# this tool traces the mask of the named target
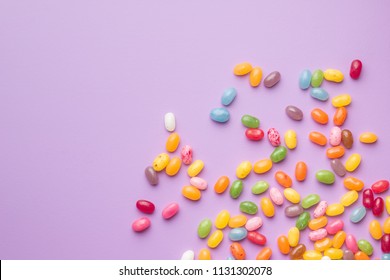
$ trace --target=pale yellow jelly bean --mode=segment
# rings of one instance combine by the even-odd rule
[[[244,215],[240,214],[229,218],[228,226],[231,228],[236,228],[245,226],[245,225],[247,221],[247,217]]]
[[[369,232],[372,237],[377,240],[381,239],[382,235],[383,235],[380,223],[378,220],[372,220],[369,225]]]
[[[319,252],[315,250],[307,250],[303,255],[303,259],[306,260],[321,260],[322,256],[323,255]]]
[[[172,152],[176,151],[177,148],[180,142],[180,137],[178,133],[175,132],[170,134],[166,142],[166,149],[167,151],[172,153]]]
[[[204,167],[204,162],[201,160],[196,160],[189,166],[187,170],[187,174],[191,177],[195,177],[196,176],[201,172]]]
[[[324,255],[329,257],[330,259],[335,260],[341,259],[343,256],[343,250],[334,248],[330,248],[324,251]]]
[[[324,76],[325,80],[339,83],[343,81],[344,77],[343,73],[339,70],[335,69],[328,69],[324,71]]]
[[[346,193],[341,197],[340,202],[344,207],[347,207],[351,205],[356,202],[359,196],[358,192],[355,190],[351,190]]]
[[[240,63],[235,66],[233,72],[235,75],[240,76],[245,75],[252,71],[253,68],[251,64],[247,62],[242,62],[244,63]]]
[[[296,204],[300,202],[300,195],[297,191],[292,188],[285,188],[283,192],[286,199],[292,203]]]
[[[160,153],[154,160],[152,166],[155,171],[161,171],[165,169],[168,164],[170,159],[169,155],[165,153]]]
[[[199,253],[198,258],[200,260],[211,260],[211,254],[209,250],[204,248],[205,249],[201,249]]]
[[[273,204],[271,200],[267,197],[263,197],[261,200],[260,205],[263,212],[266,217],[273,217],[275,213],[275,209]]]
[[[289,245],[292,247],[296,247],[298,245],[300,238],[300,232],[298,228],[297,227],[293,227],[289,229],[287,237]]]
[[[255,163],[253,168],[255,173],[260,174],[262,174],[268,172],[272,167],[272,161],[268,158],[260,160]]]
[[[243,179],[247,177],[251,171],[252,170],[252,166],[251,162],[247,161],[242,161],[236,169],[236,175],[239,179]]]
[[[322,252],[326,250],[332,246],[332,240],[328,238],[324,238],[324,239],[319,240],[314,243],[314,249],[319,252]]]
[[[326,226],[328,221],[326,216],[321,216],[321,217],[314,219],[310,220],[310,221],[308,225],[310,229],[314,231],[315,230],[322,228]]]
[[[287,147],[287,148],[291,149],[295,149],[297,146],[297,135],[295,131],[293,130],[289,130],[285,133],[284,137],[285,143]]]
[[[390,217],[388,217],[384,222],[383,226],[383,230],[385,234],[390,234]]]
[[[387,213],[390,215],[390,196],[387,196],[385,199],[385,205]]]
[[[215,221],[215,225],[217,229],[224,229],[228,224],[229,223],[230,215],[229,211],[225,210],[222,210],[217,216]]]
[[[339,231],[334,235],[333,242],[333,247],[337,249],[340,249],[343,245],[346,239],[347,233],[343,231]]]
[[[360,133],[359,140],[360,142],[368,144],[374,143],[376,142],[378,138],[377,135],[371,132],[365,132],[361,134]]]
[[[191,200],[196,201],[200,199],[201,197],[201,193],[199,189],[193,186],[184,186],[182,189],[182,195],[188,199]]]
[[[326,215],[329,216],[336,216],[341,215],[344,211],[344,206],[342,204],[338,203],[336,203],[328,205],[328,207],[326,211]]]
[[[181,167],[181,163],[182,163],[180,158],[178,157],[173,157],[169,162],[167,166],[166,167],[165,171],[167,175],[172,176],[176,175],[179,171]]]
[[[360,165],[361,159],[361,155],[357,153],[354,153],[348,158],[345,164],[345,167],[347,171],[351,172],[355,170]]]
[[[223,232],[220,230],[215,230],[210,236],[207,242],[207,245],[211,248],[215,248],[220,244],[223,239]]]
[[[332,98],[332,105],[337,108],[342,107],[344,107],[350,104],[352,100],[351,96],[348,94],[342,94],[337,96],[336,96]]]

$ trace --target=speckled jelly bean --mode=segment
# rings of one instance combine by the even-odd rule
[[[152,166],[147,166],[149,167],[146,167],[144,172],[147,179],[150,185],[154,186],[158,185],[159,179],[158,180],[158,175],[156,171]]]
[[[244,260],[246,257],[246,253],[241,244],[237,242],[233,242],[230,246],[230,250],[233,256],[236,260]]]
[[[311,111],[311,116],[314,121],[320,124],[327,124],[329,119],[328,114],[322,110],[318,108],[316,108]]]
[[[296,221],[296,226],[300,231],[305,229],[307,227],[310,220],[310,216],[309,212],[303,212],[303,213],[299,215],[298,219]]]
[[[215,220],[215,227],[218,229],[223,229],[228,225],[230,217],[230,214],[228,210],[223,210],[219,212]]]
[[[339,83],[343,81],[344,77],[343,73],[339,70],[335,69],[328,69],[324,71],[324,79],[328,81]]]
[[[345,164],[345,167],[348,172],[352,172],[357,169],[360,164],[361,160],[361,155],[357,153],[355,153],[349,156]]]
[[[168,132],[173,132],[175,130],[176,126],[176,120],[174,114],[171,112],[169,112],[165,114],[164,119],[164,123],[165,127]]]
[[[263,139],[264,138],[264,134],[263,130],[262,130],[258,128],[247,128],[245,132],[247,139],[254,141],[259,141]]]
[[[186,145],[182,148],[181,152],[181,156],[182,162],[186,165],[190,165],[192,162],[192,156],[193,154],[192,147],[188,145]]]
[[[390,196],[386,196],[385,201],[386,210],[389,216],[390,214]]]
[[[310,141],[316,144],[321,146],[325,146],[327,144],[327,140],[326,136],[319,132],[315,131],[311,131],[309,134],[309,137]]]
[[[300,232],[298,228],[297,227],[293,227],[289,229],[287,236],[288,242],[291,247],[296,247],[298,245],[300,238]]]
[[[281,75],[280,72],[277,71],[273,71],[264,78],[264,86],[268,88],[274,87],[280,80],[281,79]]]
[[[225,123],[230,119],[230,115],[229,111],[225,108],[215,108],[211,110],[210,114],[210,118],[214,121],[220,123]]]
[[[363,132],[365,133],[361,133],[359,137],[359,141],[362,143],[369,144],[374,143],[376,142],[378,138],[377,135],[371,132]]]
[[[258,174],[262,174],[266,173],[271,169],[273,165],[271,160],[267,158],[263,159],[262,159],[256,162],[253,167],[253,171]]]
[[[222,105],[227,106],[228,106],[233,102],[237,95],[237,90],[234,88],[233,87],[225,89],[222,95],[221,100]]]
[[[322,83],[323,82],[324,74],[322,70],[318,69],[312,73],[311,80],[311,86],[315,88],[319,87]]]
[[[375,194],[379,194],[384,192],[388,190],[389,188],[389,181],[387,180],[379,180],[372,184],[371,188],[372,190]]]
[[[287,149],[283,146],[278,146],[280,147],[276,147],[270,156],[270,159],[273,161],[271,162],[277,163],[282,161],[286,158],[287,154]]]
[[[307,69],[305,69],[300,73],[299,80],[299,87],[303,90],[308,89],[310,86],[311,81],[312,77],[311,71]]]
[[[346,247],[355,254],[357,253],[359,249],[358,246],[357,242],[354,236],[350,234],[348,234],[345,241]]]
[[[142,217],[138,219],[137,219],[132,223],[132,227],[133,231],[137,232],[141,232],[145,230],[150,227],[151,223],[149,219],[146,217]]]
[[[240,180],[236,180],[231,184],[230,191],[230,196],[235,199],[239,197],[241,195],[244,186],[242,181]]]
[[[326,226],[328,222],[328,220],[326,216],[323,216],[310,220],[308,227],[312,230],[317,230]]]
[[[316,241],[321,240],[326,237],[328,233],[327,233],[326,229],[322,228],[309,232],[309,239],[312,241]]]
[[[252,87],[256,87],[260,85],[263,74],[263,72],[261,68],[257,66],[258,67],[254,67],[250,73],[250,77],[249,78],[250,84]]]
[[[258,208],[256,204],[250,201],[244,201],[240,203],[239,209],[244,213],[252,215],[256,214],[258,210]]]
[[[187,172],[187,173],[190,177],[194,177],[196,176],[203,170],[204,166],[204,162],[201,160],[196,160],[188,167]]]
[[[329,159],[333,159],[342,157],[344,155],[345,151],[344,147],[342,146],[336,146],[334,147],[328,148],[326,151],[326,155]]]
[[[260,124],[260,123],[259,119],[253,116],[249,115],[243,115],[241,119],[241,122],[245,127],[250,128],[258,128]]]
[[[384,202],[382,198],[381,197],[377,197],[376,199],[375,197],[374,204],[372,210],[374,216],[381,216],[384,210]]]
[[[350,190],[352,190],[361,191],[364,187],[364,182],[357,178],[351,176],[347,176],[343,181],[344,187]]]
[[[286,113],[289,118],[296,121],[301,121],[303,118],[303,114],[302,110],[295,106],[291,105],[290,105],[286,107],[285,110]]]
[[[383,224],[383,230],[385,234],[390,234],[390,217],[386,218],[386,219]]]
[[[158,172],[164,170],[165,168],[168,164],[170,159],[169,155],[165,153],[160,153],[154,160],[152,166],[154,170]]]
[[[316,172],[316,178],[320,183],[327,184],[333,184],[335,180],[335,174],[328,170],[320,170]]]
[[[300,202],[300,195],[297,191],[292,188],[285,188],[283,192],[285,198],[290,202],[295,204]]]
[[[230,180],[228,176],[220,176],[214,186],[214,191],[219,194],[224,193],[229,186],[230,182]]]
[[[190,180],[190,184],[195,187],[201,190],[203,190],[207,189],[208,183],[207,185],[207,181],[202,178],[198,177],[192,177]]]
[[[333,260],[337,260],[342,259],[343,255],[343,250],[334,248],[330,248],[324,251],[324,255],[329,257],[329,258]]]
[[[351,103],[352,99],[350,95],[348,94],[343,94],[336,96],[332,98],[332,105],[337,108],[339,107],[343,107],[347,106]]]
[[[282,205],[284,201],[284,199],[282,193],[277,188],[273,187],[274,188],[271,188],[269,192],[270,196],[271,199],[274,204],[278,205]]]
[[[296,180],[301,182],[305,180],[307,175],[307,166],[305,162],[301,161],[300,161],[296,163],[295,170],[295,176]]]
[[[229,239],[232,241],[240,241],[246,238],[247,236],[247,231],[244,227],[240,227],[238,228],[234,228],[230,230],[229,235]]]
[[[285,235],[280,235],[277,239],[277,243],[279,250],[281,253],[286,255],[287,254],[290,252],[290,248],[291,248],[289,244],[288,239]]]
[[[175,151],[179,145],[180,141],[180,137],[178,133],[174,132],[168,136],[166,143],[166,150],[171,153]]]
[[[280,146],[281,142],[280,135],[278,131],[274,128],[270,128],[267,133],[268,139],[272,146],[276,147]]]
[[[234,228],[241,227],[245,226],[247,222],[247,217],[245,215],[240,214],[230,217],[228,225],[230,228]]]
[[[252,231],[247,233],[247,239],[251,242],[257,245],[265,245],[267,241],[266,237],[260,233],[255,231]]]
[[[333,146],[337,146],[340,145],[341,141],[341,129],[338,127],[333,127],[331,130],[329,139],[329,143]]]
[[[369,232],[372,237],[376,240],[377,240],[381,239],[382,235],[383,235],[380,223],[378,220],[372,220],[369,225]]]
[[[147,200],[139,200],[136,202],[136,206],[138,210],[146,214],[151,214],[153,213],[155,209],[155,205],[151,202]]]
[[[342,177],[346,175],[346,170],[344,164],[342,163],[340,159],[332,159],[330,162],[332,170],[339,176]]]
[[[333,247],[337,249],[340,249],[343,245],[345,241],[347,235],[344,231],[340,230],[334,235],[333,242]]]
[[[209,234],[211,232],[212,224],[211,220],[207,218],[205,218],[199,223],[197,231],[199,238],[206,238]]]
[[[285,208],[285,214],[286,216],[291,218],[296,217],[302,214],[304,210],[303,209],[301,205],[297,204],[295,205],[291,205]]]
[[[326,212],[326,215],[329,216],[337,216],[342,214],[343,212],[344,214],[344,206],[342,204],[338,203],[336,203],[328,205]]]
[[[253,231],[258,229],[263,225],[263,221],[262,221],[261,217],[253,217],[246,222],[245,227],[248,231]]]
[[[253,194],[257,194],[256,195],[264,193],[267,189],[268,191],[269,186],[268,182],[264,181],[258,181],[253,185],[251,190]]]
[[[292,248],[289,255],[291,260],[299,260],[303,258],[303,254],[304,254],[306,250],[306,246],[303,244],[298,244],[296,247]]]
[[[315,250],[306,250],[303,255],[303,259],[306,260],[321,260],[322,256],[323,255],[319,252]]]
[[[210,248],[216,248],[222,241],[224,236],[222,231],[221,230],[217,230],[213,232],[208,239],[207,244]]]
[[[275,213],[275,209],[273,204],[271,200],[269,198],[265,197],[263,197],[260,202],[260,205],[264,215],[267,217],[273,217]]]
[[[290,176],[284,172],[282,171],[277,171],[274,176],[276,181],[278,182],[278,184],[286,188],[288,188],[292,186],[292,180]]]
[[[194,201],[196,201],[200,199],[201,198],[201,194],[200,190],[193,186],[184,186],[182,189],[182,195],[188,199]]]
[[[314,244],[314,249],[319,252],[322,252],[326,250],[332,246],[332,240],[328,238],[323,238],[325,239],[317,240]]]
[[[165,219],[170,219],[174,216],[179,212],[179,204],[175,202],[169,204],[163,209],[162,213],[162,217]]]
[[[344,250],[343,253],[343,260],[355,260],[355,257],[353,252],[349,250]]]
[[[251,64],[248,62],[243,62],[236,65],[235,66],[233,70],[233,73],[238,76],[242,76],[247,74],[251,72],[253,68]]]
[[[195,255],[194,251],[190,250],[188,250],[184,252],[181,257],[181,260],[194,260],[195,256]]]
[[[371,243],[364,239],[360,239],[362,240],[359,240],[357,244],[358,244],[358,248],[363,252],[369,256],[371,256],[373,252],[373,248],[371,244]]]
[[[320,196],[316,194],[311,194],[307,196],[302,200],[302,207],[305,209],[307,209],[315,205],[320,202]]]
[[[365,217],[367,212],[365,207],[363,206],[359,206],[351,212],[350,217],[350,221],[353,223],[358,223]]]
[[[344,226],[344,223],[340,218],[329,223],[328,224],[326,227],[326,230],[328,234],[333,235],[342,230]]]
[[[351,62],[350,71],[350,77],[355,80],[359,78],[361,73],[362,69],[363,66],[361,61],[357,59],[356,59]]]
[[[384,234],[381,239],[381,248],[383,253],[390,253],[390,234]]]
[[[319,88],[312,88],[310,91],[311,98],[312,97],[320,101],[327,101],[329,99],[329,95],[327,91],[325,89]]]
[[[318,218],[324,216],[326,212],[326,210],[328,206],[328,205],[327,201],[321,201],[317,206],[314,211],[313,213],[313,217],[316,218]]]
[[[204,248],[200,250],[198,257],[199,260],[211,260],[211,254],[209,250]]]
[[[179,157],[173,157],[169,162],[165,169],[166,174],[170,176],[175,176],[180,170],[182,161],[181,160]]]
[[[357,201],[358,197],[359,196],[357,191],[353,190],[346,192],[342,197],[341,196],[340,202],[343,206],[347,207],[351,205]]]
[[[289,130],[287,130],[284,136],[285,143],[287,148],[289,148],[291,150],[296,148],[297,144],[297,135],[295,131],[291,129]]]
[[[336,109],[333,119],[334,124],[338,126],[342,126],[347,118],[348,112],[346,108],[347,107],[340,107]]]
[[[236,175],[239,179],[243,179],[247,177],[250,173],[252,169],[252,165],[250,161],[244,161],[240,163],[236,169]]]

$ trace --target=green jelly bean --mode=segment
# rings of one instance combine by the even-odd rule
[[[256,204],[250,201],[243,201],[242,203],[241,201],[239,208],[240,206],[240,211],[242,211],[244,213],[253,215],[257,213],[258,212],[258,208]]]
[[[311,86],[314,87],[319,87],[322,83],[324,78],[324,74],[322,70],[318,69],[313,72],[311,80]]]
[[[268,182],[264,181],[259,181],[254,184],[256,185],[253,185],[252,189],[252,193],[257,195],[265,192],[269,187],[269,186]]]
[[[250,128],[258,128],[260,124],[260,123],[259,119],[250,115],[244,115],[243,117],[242,115],[241,121],[244,126]]]
[[[230,196],[235,199],[239,197],[241,194],[243,190],[243,182],[241,180],[237,180],[233,182],[230,189]]]
[[[373,254],[373,248],[371,244],[366,240],[362,239],[358,241],[358,248],[363,252],[369,256]]]
[[[309,212],[303,212],[303,213],[299,215],[298,219],[296,221],[296,227],[301,231],[305,229],[307,227],[310,220],[310,216]]]
[[[272,162],[276,163],[280,162],[285,159],[285,158],[287,154],[287,149],[283,146],[278,146],[280,147],[276,147],[270,156],[270,158],[272,161]]]
[[[198,231],[198,236],[201,238],[206,238],[209,234],[211,230],[212,226],[212,221],[210,219],[206,218],[201,221],[198,227],[197,233]]]
[[[328,170],[319,170],[316,174],[316,179],[320,182],[324,184],[333,184],[335,181],[335,177],[334,173]]]
[[[307,196],[302,200],[302,207],[305,209],[307,209],[315,205],[320,202],[320,196],[316,194],[311,194]]]

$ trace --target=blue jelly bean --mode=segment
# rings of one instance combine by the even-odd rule
[[[310,93],[312,97],[321,101],[325,101],[329,99],[329,95],[328,92],[321,88],[312,88],[310,91]]]
[[[230,114],[228,110],[224,108],[214,108],[210,113],[210,115],[211,119],[217,122],[224,123],[228,121],[230,117]]]
[[[227,106],[229,106],[234,100],[237,94],[237,92],[235,88],[227,88],[223,93],[221,100],[222,105]]]
[[[390,254],[383,254],[381,258],[383,260],[390,260]]]
[[[235,228],[230,230],[229,235],[229,239],[233,241],[239,241],[245,239],[247,235],[247,230],[243,227],[238,227],[240,228]]]
[[[350,216],[350,219],[352,223],[357,223],[361,221],[365,216],[367,212],[365,207],[364,206],[360,206],[353,211]]]
[[[299,87],[304,90],[309,88],[310,86],[312,75],[310,71],[311,70],[306,69],[301,72],[299,80]]]

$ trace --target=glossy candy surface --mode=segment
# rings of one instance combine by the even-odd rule
[[[176,126],[176,122],[174,114],[171,112],[169,112],[164,115],[164,124],[167,131],[172,132],[175,130]]]
[[[376,142],[378,138],[377,135],[371,132],[365,132],[361,134],[360,133],[359,140],[360,142],[368,144],[374,143]]]
[[[193,186],[184,186],[182,189],[182,195],[188,199],[194,201],[196,201],[200,199],[201,198],[201,194],[200,190]]]
[[[296,121],[299,121],[303,119],[303,114],[302,110],[295,106],[291,105],[290,105],[286,107],[285,110],[286,113],[289,118]]]
[[[263,139],[264,138],[264,134],[263,130],[262,130],[258,128],[247,128],[245,132],[246,137],[250,140],[255,141],[259,141]]]
[[[327,144],[327,140],[326,136],[319,132],[315,131],[311,131],[309,134],[309,137],[310,141],[316,144],[321,146],[325,146]]]
[[[230,217],[228,224],[229,227],[232,228],[236,228],[245,226],[247,222],[247,217],[245,215],[240,214]]]
[[[361,191],[364,187],[364,182],[357,178],[349,176],[350,177],[346,177],[343,181],[344,186],[348,189],[351,190]]]
[[[239,165],[236,169],[236,175],[239,179],[243,179],[247,177],[250,173],[252,169],[252,165],[250,161],[244,161],[239,164]]]
[[[234,228],[230,230],[229,235],[229,239],[232,241],[240,241],[246,238],[247,236],[247,230],[243,227],[237,227],[239,228]]]
[[[345,241],[347,235],[344,231],[340,230],[334,235],[333,242],[333,247],[337,249],[340,249],[343,245]]]
[[[195,256],[195,255],[194,251],[190,250],[185,251],[182,255],[181,260],[194,260]]]
[[[329,139],[329,143],[333,146],[337,146],[340,145],[341,141],[341,129],[338,127],[333,127],[331,130]]]
[[[180,137],[178,133],[174,132],[168,136],[166,143],[166,149],[167,151],[172,153],[172,152],[176,151],[177,148],[180,142]]]
[[[294,247],[298,245],[300,238],[300,232],[298,228],[297,227],[293,227],[289,229],[287,236],[288,242],[291,247]]]
[[[201,190],[203,190],[207,189],[208,183],[207,185],[207,181],[202,178],[198,177],[192,177],[190,180],[190,184],[195,187]]]
[[[193,155],[192,147],[188,145],[185,145],[182,149],[180,154],[181,156],[182,162],[186,165],[188,165],[192,163],[192,153]]]
[[[285,198],[292,203],[294,203],[295,204],[300,202],[300,195],[297,191],[292,188],[285,188],[283,192]]]
[[[328,206],[328,205],[327,201],[321,201],[317,206],[314,211],[313,213],[313,217],[316,218],[318,218],[324,216],[326,212],[326,210]]]
[[[324,71],[324,79],[328,81],[339,83],[343,81],[344,77],[343,73],[339,70],[335,69],[328,69]]]
[[[346,175],[346,170],[344,165],[341,161],[340,159],[332,159],[330,162],[332,170],[339,176],[342,177]]]
[[[335,180],[335,174],[328,170],[320,170],[316,172],[316,178],[320,183],[327,184],[333,184]]]
[[[261,218],[259,217],[254,217],[246,221],[245,228],[249,231],[254,231],[258,229],[262,226],[263,222]]]
[[[334,96],[332,99],[332,105],[337,108],[342,107],[348,106],[352,101],[352,99],[350,95],[348,94],[340,94],[342,95]]]
[[[240,203],[239,208],[241,212],[252,215],[256,214],[258,210],[258,208],[256,204],[250,201],[244,201]]]
[[[281,143],[280,134],[275,128],[270,128],[267,133],[267,136],[272,146],[276,147],[280,146]]]
[[[266,159],[262,159],[256,162],[253,167],[254,172],[258,174],[263,174],[267,172],[271,169],[273,165],[271,159],[265,158]]]
[[[169,162],[167,166],[166,167],[165,171],[167,175],[172,176],[176,175],[179,171],[180,170],[182,161],[181,160],[179,157],[173,157]]]
[[[326,250],[332,246],[332,240],[326,237],[326,238],[319,240],[314,243],[314,249],[319,252],[322,252]]]
[[[299,215],[298,219],[296,221],[296,226],[300,231],[305,229],[307,227],[310,220],[310,216],[309,212],[303,212],[303,213]]]
[[[344,250],[343,253],[343,260],[355,260],[355,256],[353,252],[349,250]]]
[[[136,232],[141,232],[145,230],[150,227],[151,223],[149,219],[147,217],[143,217],[136,220],[132,223],[132,229]]]
[[[251,64],[247,62],[243,62],[236,65],[235,66],[233,70],[233,73],[238,76],[246,75],[247,74],[251,72],[253,68]]]
[[[318,69],[312,73],[311,80],[311,86],[315,88],[319,87],[322,83],[323,82],[324,74],[322,70]]]
[[[319,252],[315,250],[306,250],[304,254],[303,255],[303,259],[306,260],[321,260],[322,256],[323,255]]]
[[[345,150],[343,146],[336,146],[327,149],[326,152],[327,157],[331,159],[339,158],[343,156],[345,152]]]
[[[292,248],[291,252],[290,250],[290,259],[294,260],[298,260],[303,258],[303,254],[304,254],[306,250],[306,246],[303,244],[299,244],[296,247]]]
[[[347,207],[351,205],[356,202],[359,196],[358,192],[354,190],[351,190],[346,193],[341,197],[340,202],[343,206]]]
[[[263,197],[260,202],[260,205],[263,212],[266,217],[273,217],[275,213],[275,209],[273,204],[271,200],[269,198],[265,197]]]
[[[168,164],[170,159],[169,155],[165,153],[160,153],[154,160],[152,166],[154,170],[158,172],[163,170]]]
[[[320,124],[327,124],[329,120],[328,114],[324,111],[322,109],[316,108],[311,111],[311,116],[313,120]]]
[[[216,248],[222,241],[224,236],[222,231],[220,230],[216,230],[210,235],[208,239],[207,244],[210,248]]]
[[[385,202],[386,210],[389,216],[390,214],[390,196],[388,196],[385,198]]]
[[[277,71],[273,71],[265,77],[264,81],[264,85],[265,87],[270,88],[274,86],[279,82],[281,78],[281,74]]]
[[[271,199],[274,204],[278,205],[282,205],[284,201],[284,199],[282,193],[276,188],[274,187],[270,189],[269,194]]]
[[[351,131],[347,129],[343,129],[341,133],[341,141],[345,148],[350,149],[352,148],[354,142],[352,133]]]
[[[338,126],[342,126],[344,123],[347,117],[348,113],[347,109],[344,107],[340,107],[336,109],[333,119],[334,124]]]
[[[359,78],[361,73],[362,69],[363,66],[361,61],[357,59],[356,59],[351,62],[350,71],[350,77],[355,80]]]
[[[326,230],[328,234],[333,235],[342,230],[344,226],[344,224],[343,220],[339,219],[337,220],[335,220],[327,224],[329,225],[326,226]]]
[[[261,82],[263,74],[263,72],[261,68],[257,66],[258,67],[254,67],[250,73],[249,82],[250,80],[250,85],[253,87],[258,87]]]
[[[288,239],[285,235],[282,235],[278,237],[277,240],[278,247],[281,253],[286,255],[287,254],[290,252],[290,248],[291,248],[289,244]]]
[[[328,207],[326,211],[326,215],[331,216],[336,216],[341,215],[344,211],[344,206],[342,204],[338,203],[336,203],[328,205]]]
[[[384,200],[380,197],[376,197],[374,201],[374,205],[373,206],[372,211],[375,217],[376,216],[381,216],[384,210]]]
[[[250,128],[258,128],[260,124],[260,123],[259,119],[253,116],[249,115],[243,115],[241,119],[241,122],[245,127]]]
[[[202,239],[207,237],[211,231],[212,225],[212,223],[210,219],[206,218],[199,223],[197,231],[199,237],[202,238]]]
[[[373,238],[377,240],[381,239],[382,235],[383,235],[380,222],[377,220],[372,220],[369,225],[369,230],[370,234]]]
[[[317,230],[326,226],[328,222],[328,220],[326,216],[323,216],[310,220],[308,227],[312,230]]]
[[[239,197],[241,194],[243,190],[243,186],[244,186],[242,181],[240,180],[236,180],[231,184],[230,191],[230,196],[235,199]]]
[[[215,108],[211,110],[210,114],[210,118],[214,121],[219,123],[223,123],[227,122],[230,118],[230,114],[228,110],[225,108]]]
[[[200,260],[211,260],[211,254],[209,250],[204,248],[205,249],[201,249],[199,253],[198,258]]]
[[[286,207],[285,210],[285,214],[286,216],[291,218],[296,217],[302,214],[304,210],[301,205],[297,204],[295,205],[291,205]]]
[[[267,190],[268,190],[269,186],[268,182],[264,181],[258,181],[253,185],[251,190],[253,194],[257,194],[256,195],[263,193]]]
[[[230,217],[230,214],[228,210],[223,210],[219,212],[215,220],[215,227],[218,229],[223,229],[228,225]]]
[[[233,242],[230,246],[230,251],[235,259],[238,260],[244,260],[246,257],[246,253],[241,244],[237,242]]]
[[[327,91],[321,88],[312,88],[310,91],[311,98],[312,97],[320,101],[327,101],[329,99],[329,95]]]
[[[178,213],[179,209],[179,204],[175,202],[169,204],[163,209],[162,213],[162,217],[165,219],[169,219],[176,215]]]
[[[284,172],[282,171],[277,171],[274,176],[276,181],[282,186],[286,188],[288,188],[292,186],[292,180],[290,176]]]
[[[234,88],[233,87],[225,89],[222,95],[221,100],[222,105],[227,106],[228,106],[233,102],[237,95],[237,90]]]
[[[228,187],[230,183],[229,177],[225,176],[220,176],[214,186],[214,191],[219,194],[224,193]]]
[[[382,252],[387,254],[390,253],[390,234],[384,234],[381,239],[381,246]]]
[[[286,157],[287,153],[287,149],[283,146],[278,146],[280,147],[276,147],[270,156],[270,159],[273,161],[271,162],[277,163],[283,161]]]
[[[307,175],[307,166],[305,162],[301,161],[300,161],[296,163],[295,170],[295,176],[296,180],[301,182],[305,180]]]
[[[357,242],[354,236],[350,234],[348,234],[345,241],[346,247],[355,254],[357,253],[359,249],[358,246]]]
[[[266,237],[260,233],[255,231],[252,231],[247,233],[247,239],[253,243],[257,245],[265,245],[267,241]]]
[[[390,234],[390,217],[387,217],[383,224],[383,230],[385,234]]]
[[[363,206],[359,206],[351,212],[350,217],[350,221],[353,223],[358,223],[365,217],[367,212],[365,207]]]
[[[291,150],[296,148],[297,146],[297,135],[295,131],[291,129],[289,130],[287,130],[284,136],[285,143],[287,148],[289,148]]]
[[[389,181],[387,180],[379,180],[372,184],[371,188],[372,190],[375,194],[379,194],[384,192],[388,190],[389,188]]]
[[[309,239],[312,241],[316,241],[321,240],[327,236],[327,230],[323,228],[322,228],[309,232]]]
[[[272,249],[270,247],[266,247],[262,249],[256,256],[256,260],[269,260],[271,258],[272,254]]]
[[[316,194],[311,194],[307,196],[302,200],[302,207],[305,209],[307,209],[315,205],[320,202],[320,196]]]
[[[310,71],[311,70],[305,69],[300,73],[299,80],[299,87],[304,90],[309,88],[311,83],[312,75]]]
[[[330,259],[335,260],[342,259],[343,255],[343,250],[334,248],[330,248],[324,251],[324,255],[329,257]]]
[[[155,209],[155,205],[151,202],[147,200],[139,200],[136,202],[136,206],[138,210],[142,212],[147,214],[151,214],[153,213]]]
[[[358,248],[363,252],[369,256],[371,256],[373,252],[373,248],[371,244],[371,243],[364,239],[360,239],[362,240],[359,240],[357,244],[358,244]]]
[[[152,166],[149,166],[145,168],[145,172],[144,172],[147,179],[149,183],[149,184],[153,186],[158,185],[159,179],[158,180],[158,175],[156,171]]]
[[[187,173],[190,177],[194,177],[196,176],[203,170],[204,166],[204,162],[201,160],[196,160],[188,167],[187,172]]]

